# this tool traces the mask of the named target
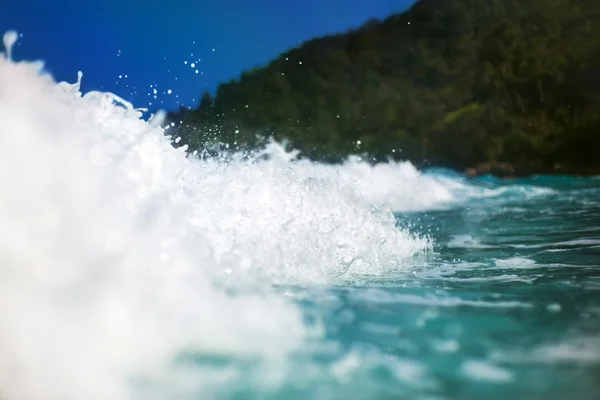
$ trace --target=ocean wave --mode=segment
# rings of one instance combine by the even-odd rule
[[[302,311],[291,299],[274,291],[272,285],[334,282],[354,273],[379,274],[390,268],[402,268],[413,257],[429,250],[431,241],[399,228],[390,210],[416,209],[451,199],[445,189],[405,163],[374,167],[353,159],[336,167],[291,160],[273,144],[266,159],[197,159],[172,146],[172,140],[161,126],[160,114],[145,122],[140,111],[114,94],[95,92],[81,93],[80,84],[56,83],[40,63],[14,62],[8,57],[0,57],[0,119],[3,123],[0,138],[0,310],[0,354],[0,385],[3,397],[28,399],[135,398],[140,385],[157,394],[201,393],[207,398],[243,375],[271,388],[285,381],[292,354],[324,334],[318,321],[308,324]],[[181,353],[235,360],[253,360],[251,374],[242,364],[229,368],[194,365],[173,366]]]

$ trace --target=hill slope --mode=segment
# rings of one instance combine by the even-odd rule
[[[600,173],[600,74],[600,2],[595,0],[420,0],[406,12],[381,21],[371,21],[355,31],[313,40],[285,53],[265,67],[243,73],[238,80],[220,85],[215,98],[205,93],[198,110],[181,110],[168,116],[179,126],[178,133],[191,149],[201,149],[217,129],[220,141],[244,147],[256,145],[256,133],[271,134],[276,140],[288,139],[291,145],[313,159],[335,161],[351,153],[365,152],[378,161],[389,157],[462,169],[481,163],[506,162],[522,173],[558,171],[582,173]]]

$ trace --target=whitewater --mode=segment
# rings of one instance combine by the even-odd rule
[[[444,225],[469,209],[469,217],[482,222],[494,210],[509,208],[513,213],[563,192],[551,182],[518,182],[506,185],[492,179],[474,182],[449,171],[422,172],[406,161],[372,165],[356,156],[336,165],[314,163],[274,142],[254,152],[202,158],[173,146],[177,131],[165,124],[161,112],[144,121],[141,110],[114,94],[81,90],[82,73],[74,83],[56,82],[40,62],[17,61],[10,51],[18,35],[11,31],[4,35],[5,51],[0,60],[0,400],[150,399],[336,398],[471,398],[473,392],[448,392],[446,371],[459,370],[463,381],[509,385],[503,395],[514,392],[517,372],[512,366],[528,355],[491,346],[493,351],[464,355],[457,332],[471,329],[483,342],[491,332],[468,328],[469,318],[485,318],[481,313],[528,313],[531,308],[552,316],[565,307],[561,302],[507,295],[496,286],[503,283],[530,285],[537,275],[522,274],[524,270],[544,274],[538,265],[575,265],[575,261],[537,259],[526,251],[568,251],[574,247],[591,252],[588,264],[597,265],[600,232],[586,214],[588,230],[550,243],[523,241],[500,244],[481,235],[476,225]],[[579,357],[570,351],[571,341],[536,341],[535,352],[546,364],[562,357],[597,371],[600,355],[595,321],[587,334],[574,337],[586,349]],[[584,183],[592,219],[597,218],[597,179]],[[445,290],[456,281],[465,287],[478,282],[479,296]],[[596,272],[587,275],[587,290],[599,291]],[[599,302],[590,300],[586,313],[597,313]],[[428,356],[418,352],[427,336]],[[430,350],[454,359],[431,358]],[[478,311],[469,317],[459,314],[464,309]],[[452,328],[462,317],[467,325]],[[454,316],[453,325],[440,322]]]

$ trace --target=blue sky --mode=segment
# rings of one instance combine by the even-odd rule
[[[43,59],[48,70],[59,80],[75,81],[78,69],[83,71],[84,90],[97,89],[111,91],[133,102],[136,107],[175,109],[180,105],[195,107],[205,89],[214,92],[219,83],[235,78],[244,70],[265,64],[286,50],[314,37],[345,31],[358,26],[372,18],[382,18],[408,8],[415,0],[214,0],[210,1],[174,0],[4,0],[0,10],[0,31],[15,29],[23,34],[14,52],[15,59]],[[154,100],[154,88],[157,92]]]

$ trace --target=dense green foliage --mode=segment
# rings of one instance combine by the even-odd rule
[[[257,143],[257,134],[270,135],[278,140],[287,139],[292,146],[313,159],[334,161],[353,153],[364,153],[376,160],[391,158],[411,160],[419,165],[430,164],[461,168],[487,162],[505,162],[524,172],[531,171],[600,172],[600,0],[419,0],[405,13],[392,16],[384,21],[373,21],[352,32],[313,40],[285,53],[265,67],[243,73],[238,80],[220,85],[214,99],[207,92],[196,110],[181,110],[168,116],[175,122],[183,142],[193,149],[201,149],[216,129],[220,141],[250,148]]]

